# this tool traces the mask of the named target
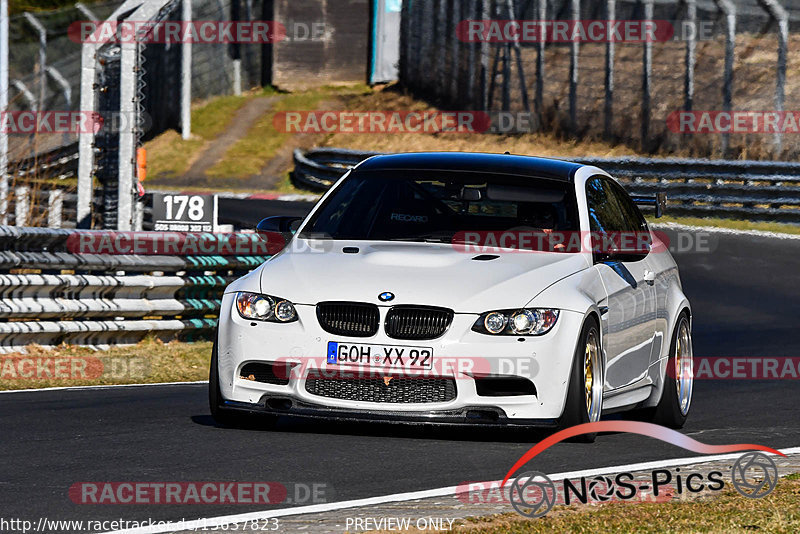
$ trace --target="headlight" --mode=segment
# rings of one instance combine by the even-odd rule
[[[490,311],[482,314],[474,324],[472,330],[479,333],[494,335],[542,335],[548,332],[555,324],[559,315],[559,309],[533,308],[531,309],[505,310]]]
[[[245,319],[282,323],[296,321],[297,317],[296,311],[292,303],[287,300],[276,297],[247,292],[239,292],[236,296],[236,303],[237,309],[241,317]]]

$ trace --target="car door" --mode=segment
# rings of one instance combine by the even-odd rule
[[[604,349],[606,360],[605,387],[608,391],[635,383],[647,376],[656,324],[655,317],[655,293],[650,266],[647,258],[630,261],[610,261],[595,253],[595,266],[605,287],[607,297],[605,302],[599,305],[607,307],[607,312],[601,316],[604,335]],[[591,231],[601,239],[618,242],[620,236],[629,236],[647,229],[643,219],[637,220],[641,215],[623,189],[609,177],[595,175],[586,182],[587,201]]]

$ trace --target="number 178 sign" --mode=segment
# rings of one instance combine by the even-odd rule
[[[153,193],[153,211],[154,231],[201,232],[214,232],[217,220],[217,197],[213,195],[194,195]]]

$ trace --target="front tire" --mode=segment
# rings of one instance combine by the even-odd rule
[[[677,429],[683,427],[688,416],[691,405],[693,386],[693,356],[690,324],[687,312],[683,312],[679,317],[672,339],[670,347],[670,354],[664,377],[664,385],[661,397],[652,418],[653,423]]]
[[[217,344],[215,339],[212,348],[212,354],[209,375],[209,405],[212,417],[219,424],[226,426],[236,426],[240,421],[238,414],[233,413],[221,407],[222,401],[222,397],[219,385],[218,365]]]
[[[570,376],[568,393],[563,413],[558,426],[562,429],[580,424],[599,421],[602,412],[604,369],[600,340],[599,326],[595,318],[591,317],[585,323],[582,329],[575,352]],[[591,443],[595,441],[596,433],[577,435],[572,441]]]

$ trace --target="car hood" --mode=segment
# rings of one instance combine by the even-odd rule
[[[521,307],[546,288],[561,279],[588,267],[584,255],[544,252],[513,252],[497,253],[497,258],[486,261],[474,260],[478,253],[469,253],[447,244],[405,242],[327,241],[323,252],[285,250],[261,266],[260,283],[262,293],[286,298],[298,304],[315,304],[322,301],[354,301],[380,304],[378,294],[389,291],[396,295],[391,304],[415,304],[447,307],[461,313],[480,313],[493,309]],[[358,247],[358,253],[343,253],[343,247]]]

